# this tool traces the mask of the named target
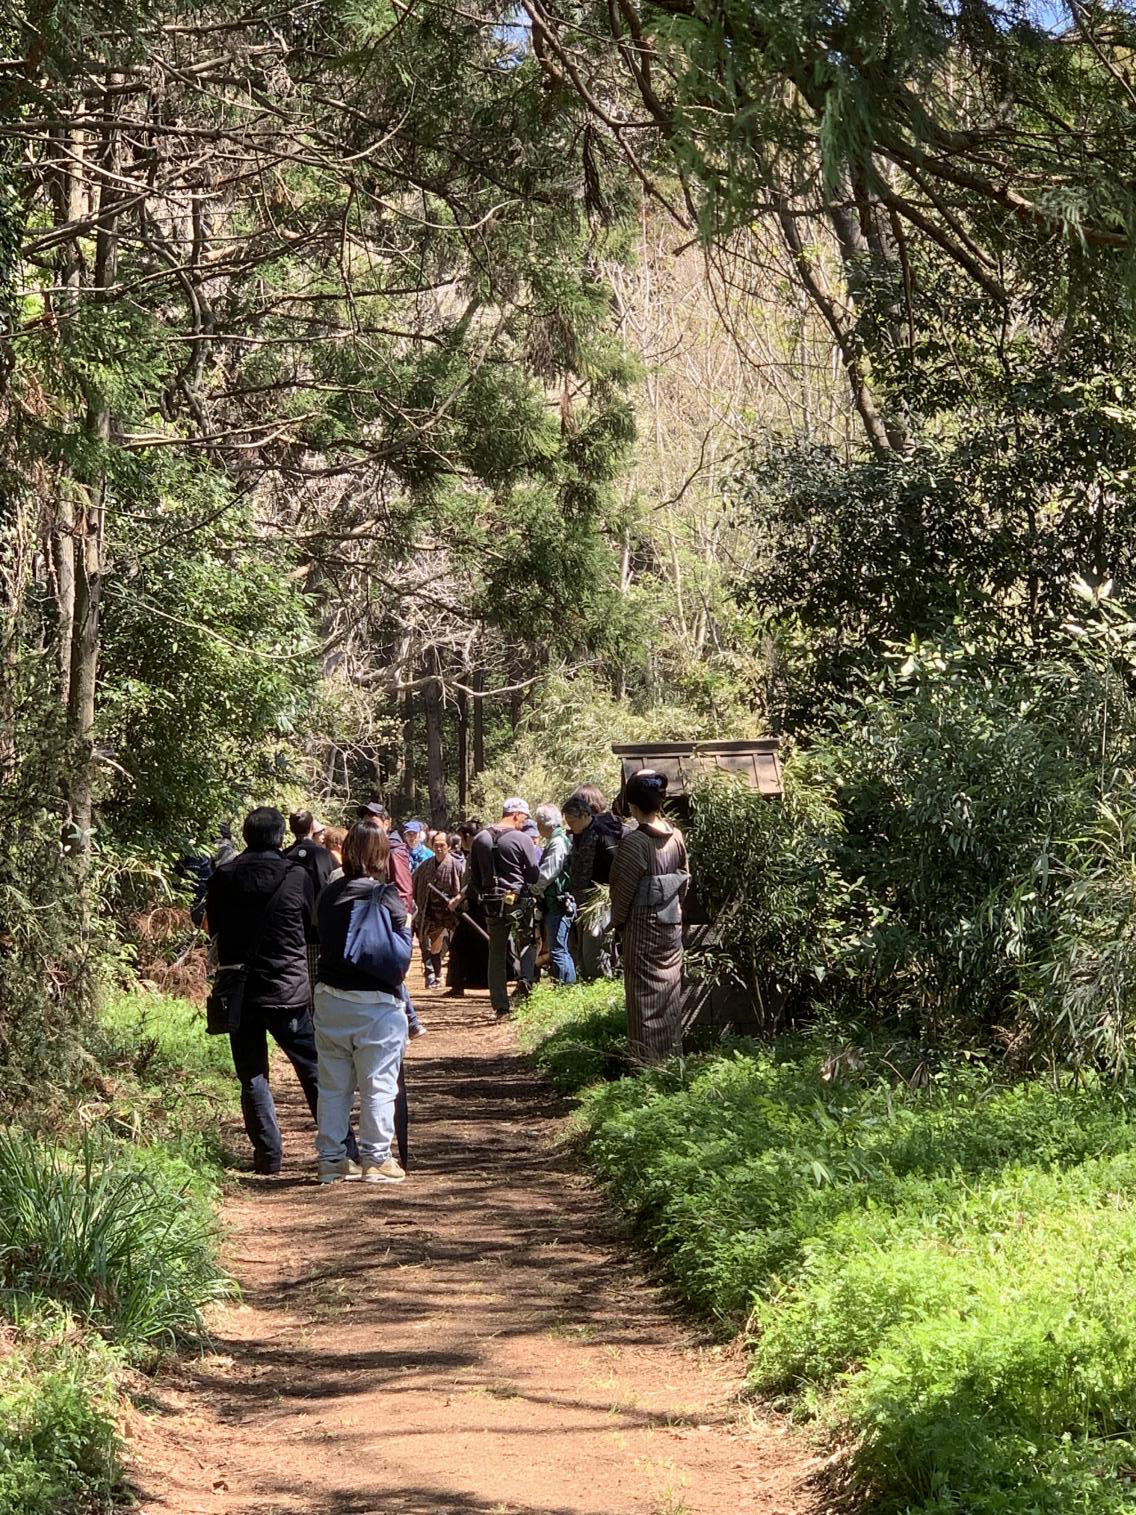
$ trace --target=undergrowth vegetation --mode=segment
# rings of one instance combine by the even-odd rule
[[[976,642],[913,646],[861,680],[855,691],[786,763],[784,799],[773,804],[742,786],[722,781],[698,795],[689,838],[698,886],[724,935],[715,970],[746,984],[757,981],[785,1024],[807,1020],[853,1035],[862,1026],[920,1039],[930,1046],[999,1049],[1016,1068],[1061,1062],[1126,1077],[1136,1036],[1136,953],[1132,948],[1136,869],[1136,829],[1131,798],[1136,758],[1136,712],[1126,679],[1136,641],[1136,624],[1114,608],[1070,632],[1068,650],[1039,664]]]
[[[0,1128],[0,1515],[51,1515],[108,1510],[121,1493],[116,1391],[124,1367],[149,1369],[164,1351],[202,1339],[205,1307],[231,1289],[216,1261],[217,1230],[214,1209],[224,1154],[220,1138],[221,1114],[232,1098],[232,1080],[222,1082],[223,1051],[203,1033],[200,1010],[186,1002],[138,993],[110,1001],[97,1031],[100,1073],[90,1076],[62,1133],[54,1111],[50,1138],[21,1127]]]
[[[611,988],[539,990],[520,1012],[524,1039],[563,1089],[577,1076],[588,1160],[683,1296],[730,1330],[747,1331],[753,1386],[821,1423],[844,1449],[844,1473],[873,1511],[1013,1515],[1076,1511],[1113,1515],[1133,1508],[1130,1472],[1136,1461],[1136,1310],[1129,1285],[1136,1259],[1136,1106],[1125,1092],[1085,1080],[1008,1082],[980,1063],[957,1058],[928,1063],[917,1044],[828,1049],[819,1039],[786,1038],[770,1048],[740,1041],[655,1071],[582,1086],[618,1058],[620,1026]]]

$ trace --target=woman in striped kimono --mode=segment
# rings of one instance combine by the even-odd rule
[[[667,787],[666,775],[645,769],[627,781],[625,805],[639,827],[623,836],[613,860],[610,879],[612,922],[621,936],[630,1057],[637,1064],[657,1063],[681,1051],[682,925],[682,903],[689,880],[687,853],[683,837],[661,814]]]

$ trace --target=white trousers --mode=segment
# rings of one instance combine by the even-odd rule
[[[341,991],[319,982],[315,989],[315,1035],[319,1072],[316,1149],[320,1160],[338,1163],[346,1158],[346,1139],[356,1087],[360,1093],[359,1151],[363,1162],[381,1164],[391,1153],[399,1070],[409,1032],[403,1001],[383,992]]]

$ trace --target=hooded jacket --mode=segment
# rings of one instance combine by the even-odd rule
[[[215,871],[209,881],[206,898],[206,911],[209,933],[217,943],[219,965],[249,964],[243,1003],[246,1008],[263,1010],[307,1008],[311,995],[306,943],[316,940],[314,887],[303,867],[295,865],[275,849],[249,849]],[[250,962],[247,955],[263,920],[264,929],[255,955]],[[265,906],[272,901],[266,918]]]
[[[291,861],[303,867],[311,880],[317,898],[336,866],[333,856],[326,848],[307,837],[295,843],[284,852],[284,856]]]
[[[569,862],[570,874],[570,890],[578,903],[582,903],[593,886],[608,884],[615,852],[623,836],[623,827],[618,817],[609,811],[593,818],[590,825],[581,833],[574,837],[572,851]]]

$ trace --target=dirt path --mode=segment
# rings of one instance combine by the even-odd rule
[[[811,1462],[796,1438],[735,1402],[742,1366],[736,1356],[694,1345],[689,1326],[664,1303],[612,1232],[600,1199],[553,1140],[566,1109],[515,1052],[512,1028],[494,1023],[483,995],[455,1001],[424,993],[415,994],[430,1034],[412,1044],[408,1066],[412,1117],[410,1178],[401,1188],[314,1185],[310,1126],[289,1071],[275,1080],[286,1133],[285,1174],[275,1182],[248,1180],[226,1206],[230,1265],[244,1287],[243,1303],[217,1312],[214,1356],[180,1367],[133,1428],[144,1515],[605,1515],[804,1515],[814,1506],[802,1486]]]

